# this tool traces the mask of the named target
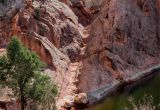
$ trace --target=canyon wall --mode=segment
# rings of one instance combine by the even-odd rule
[[[54,77],[55,81],[58,85],[60,94],[58,99],[62,99],[68,95],[71,96],[81,93],[87,93],[89,96],[94,91],[98,90],[106,86],[110,87],[115,82],[124,82],[129,78],[146,69],[159,64],[160,50],[160,27],[159,29],[160,21],[160,0],[58,0],[45,0],[47,1],[39,0],[23,0],[18,2],[16,1],[5,5],[0,5],[0,9],[2,9],[0,20],[0,38],[1,46],[7,45],[11,37],[15,35],[21,39],[25,46],[29,48],[31,51],[35,51],[51,70],[46,70],[50,75]],[[63,101],[59,101],[58,106],[63,105]]]
[[[78,70],[79,65],[81,48],[85,47],[84,46],[82,38],[83,34],[84,27],[78,22],[78,18],[67,5],[57,0],[49,0],[45,1],[37,0],[31,1],[33,0],[22,0],[17,7],[17,0],[13,1],[8,1],[5,6],[1,5],[1,8],[7,11],[0,12],[3,13],[0,19],[0,29],[1,45],[0,43],[1,48],[6,47],[10,40],[12,36],[16,36],[21,39],[24,45],[32,51],[36,52],[42,60],[46,63],[47,67],[45,71],[48,74],[53,77],[54,81],[57,83],[60,93],[57,99],[63,99],[63,97],[69,95],[77,93],[76,81],[79,69]],[[59,105],[61,104],[56,104]]]
[[[82,70],[82,72],[80,80],[81,82],[79,86],[83,91],[91,91],[104,86],[108,83],[112,83],[115,80],[124,80],[129,77],[143,70],[159,63],[159,53],[160,45],[159,47],[160,39],[159,19],[158,1],[152,0],[105,0],[104,3],[105,5],[101,7],[100,13],[96,18],[90,25],[90,32],[84,57],[83,61],[84,67]]]

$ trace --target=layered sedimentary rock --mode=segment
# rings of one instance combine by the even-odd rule
[[[83,102],[87,103],[87,97],[84,93],[95,98],[100,97],[98,93],[104,94],[107,90],[115,84],[127,82],[131,77],[139,75],[140,72],[159,64],[160,46],[160,30],[159,26],[160,12],[160,0],[58,0],[33,0],[18,0],[12,1],[8,0],[9,2],[4,5],[0,4],[0,9],[3,10],[0,14],[0,38],[1,46],[6,46],[12,35],[17,35],[22,41],[26,47],[33,51],[37,52],[40,57],[52,70],[46,69],[46,72],[50,73],[54,78],[59,87],[60,95],[57,100],[62,100],[63,98],[68,101],[67,106],[74,106],[74,102]],[[58,101],[58,106],[66,104],[62,101]]]
[[[101,92],[100,88],[108,88],[105,86],[111,87],[116,82],[125,82],[129,78],[133,76],[139,75],[138,73],[146,69],[159,64],[160,48],[159,44],[160,42],[159,37],[160,32],[159,25],[159,17],[158,1],[154,0],[105,0],[102,5],[101,10],[96,18],[91,24],[90,32],[87,44],[87,47],[83,61],[84,67],[81,72],[80,82],[79,87],[83,93],[87,91],[94,96],[95,95],[93,91]]]
[[[48,65],[49,69],[46,70],[47,73],[50,73],[50,76],[54,77],[54,79],[57,84],[59,88],[60,94],[58,97],[60,100],[64,96],[73,94],[78,93],[77,90],[75,81],[76,81],[79,69],[80,63],[79,65],[80,54],[81,48],[84,46],[82,38],[83,34],[83,26],[78,23],[78,19],[77,17],[68,6],[63,3],[56,0],[49,1],[34,0],[34,2],[31,0],[19,1],[19,7],[17,7],[17,0],[13,1],[7,1],[13,3],[6,3],[7,6],[0,6],[5,10],[5,14],[1,15],[0,28],[1,46],[5,47],[13,35],[19,37],[26,47],[27,47],[32,51],[36,52],[44,62]],[[9,11],[6,9],[5,8],[9,8]]]

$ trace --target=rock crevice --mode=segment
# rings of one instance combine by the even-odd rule
[[[112,83],[113,85],[117,82],[129,81],[131,79],[135,76],[137,71],[142,71],[159,64],[160,50],[160,27],[159,29],[160,21],[160,0],[45,0],[47,1],[39,0],[6,0],[9,1],[5,4],[0,3],[0,46],[5,48],[11,37],[15,35],[19,37],[26,47],[28,47],[31,51],[35,51],[51,70],[48,72],[55,80],[59,88],[60,94],[59,93],[57,104],[59,108],[67,103],[66,107],[74,106],[74,101],[84,103],[87,103],[87,97],[94,96],[97,91],[101,95],[96,95],[98,98],[107,94],[108,88],[112,88]],[[72,98],[78,98],[73,101]],[[93,98],[89,99],[90,102]],[[48,71],[47,67],[46,71]]]

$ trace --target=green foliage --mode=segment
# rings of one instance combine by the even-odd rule
[[[43,95],[48,92],[52,93],[53,95],[57,94],[57,91],[56,86],[50,83],[51,82],[51,78],[46,75],[42,75],[37,73],[37,74],[34,75],[36,76],[34,81],[32,81],[32,84],[27,87],[30,87],[29,91],[30,90],[29,92],[28,92],[31,97],[36,101],[39,102],[43,102]]]
[[[37,55],[35,53],[31,52],[21,44],[19,40],[15,37],[13,37],[7,49],[7,55],[2,57],[0,57],[0,82],[2,85],[10,87],[14,92],[15,96],[20,100],[21,106],[21,110],[24,110],[27,105],[27,101],[32,101],[36,104],[43,105],[45,97],[43,96],[48,96],[46,95],[50,94],[48,98],[54,98],[57,93],[57,91],[56,87],[49,76],[45,75],[41,72],[44,66]]]
[[[4,84],[8,81],[6,80],[10,78],[8,78],[8,73],[11,73],[10,69],[11,71],[11,67],[8,61],[6,56],[2,56],[1,58],[0,56],[0,82],[4,87]]]
[[[46,76],[47,75],[42,75],[36,74],[36,79],[30,87],[33,89],[29,92],[30,96],[34,97],[33,98],[39,106],[38,107],[36,106],[38,110],[53,110],[55,106],[54,103],[55,102],[54,98],[55,96],[58,92],[56,88],[57,88],[55,84],[54,86],[51,82],[50,84],[51,80],[50,77]]]
[[[37,20],[39,20],[40,16],[40,8],[35,8],[34,10],[35,14],[34,18]]]

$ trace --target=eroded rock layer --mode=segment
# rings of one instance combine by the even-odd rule
[[[111,87],[116,82],[125,82],[129,78],[133,76],[139,75],[138,73],[148,68],[151,68],[159,63],[160,48],[159,44],[160,42],[159,37],[160,39],[159,18],[159,13],[160,11],[158,7],[159,6],[158,1],[154,0],[105,0],[98,15],[95,20],[91,23],[90,27],[90,32],[87,44],[87,47],[83,61],[84,68],[82,70],[81,74],[79,87],[81,90],[81,92],[87,91],[91,94],[96,96],[93,91],[101,91],[101,88],[108,88],[105,86]]]
[[[77,79],[79,63],[80,59],[80,52],[82,47],[84,47],[82,38],[83,34],[83,26],[78,23],[78,19],[77,17],[68,6],[63,3],[56,0],[40,1],[42,0],[34,0],[34,2],[31,0],[17,1],[18,0],[13,1],[7,1],[12,3],[6,3],[6,6],[2,6],[3,9],[6,10],[5,15],[1,16],[0,27],[1,46],[6,46],[12,36],[18,36],[27,48],[28,47],[31,51],[35,51],[48,66],[50,68],[45,71],[51,74],[49,75],[53,77],[58,86],[60,92],[59,99],[62,99],[62,96],[71,95],[77,93],[77,87],[74,83]],[[19,3],[19,7],[17,7],[17,2]],[[6,9],[5,8],[9,8],[9,11]]]
[[[107,91],[109,87],[119,82],[120,83],[128,81],[127,79],[140,74],[137,73],[159,64],[160,50],[160,27],[159,29],[160,21],[160,0],[58,0],[13,0],[9,0],[4,4],[0,3],[0,41],[1,47],[5,47],[12,36],[16,35],[20,38],[26,47],[33,51],[37,52],[41,59],[47,64],[50,69],[46,69],[46,72],[50,75],[54,77],[55,81],[58,85],[60,93],[58,100],[68,97],[74,100],[74,96],[84,100],[87,104],[85,93],[94,97],[100,97],[95,91],[99,93]],[[70,100],[67,106],[73,106],[74,101]],[[58,101],[58,106],[64,105],[64,101]],[[77,96],[80,92],[81,94]],[[105,87],[105,89],[101,90]]]

